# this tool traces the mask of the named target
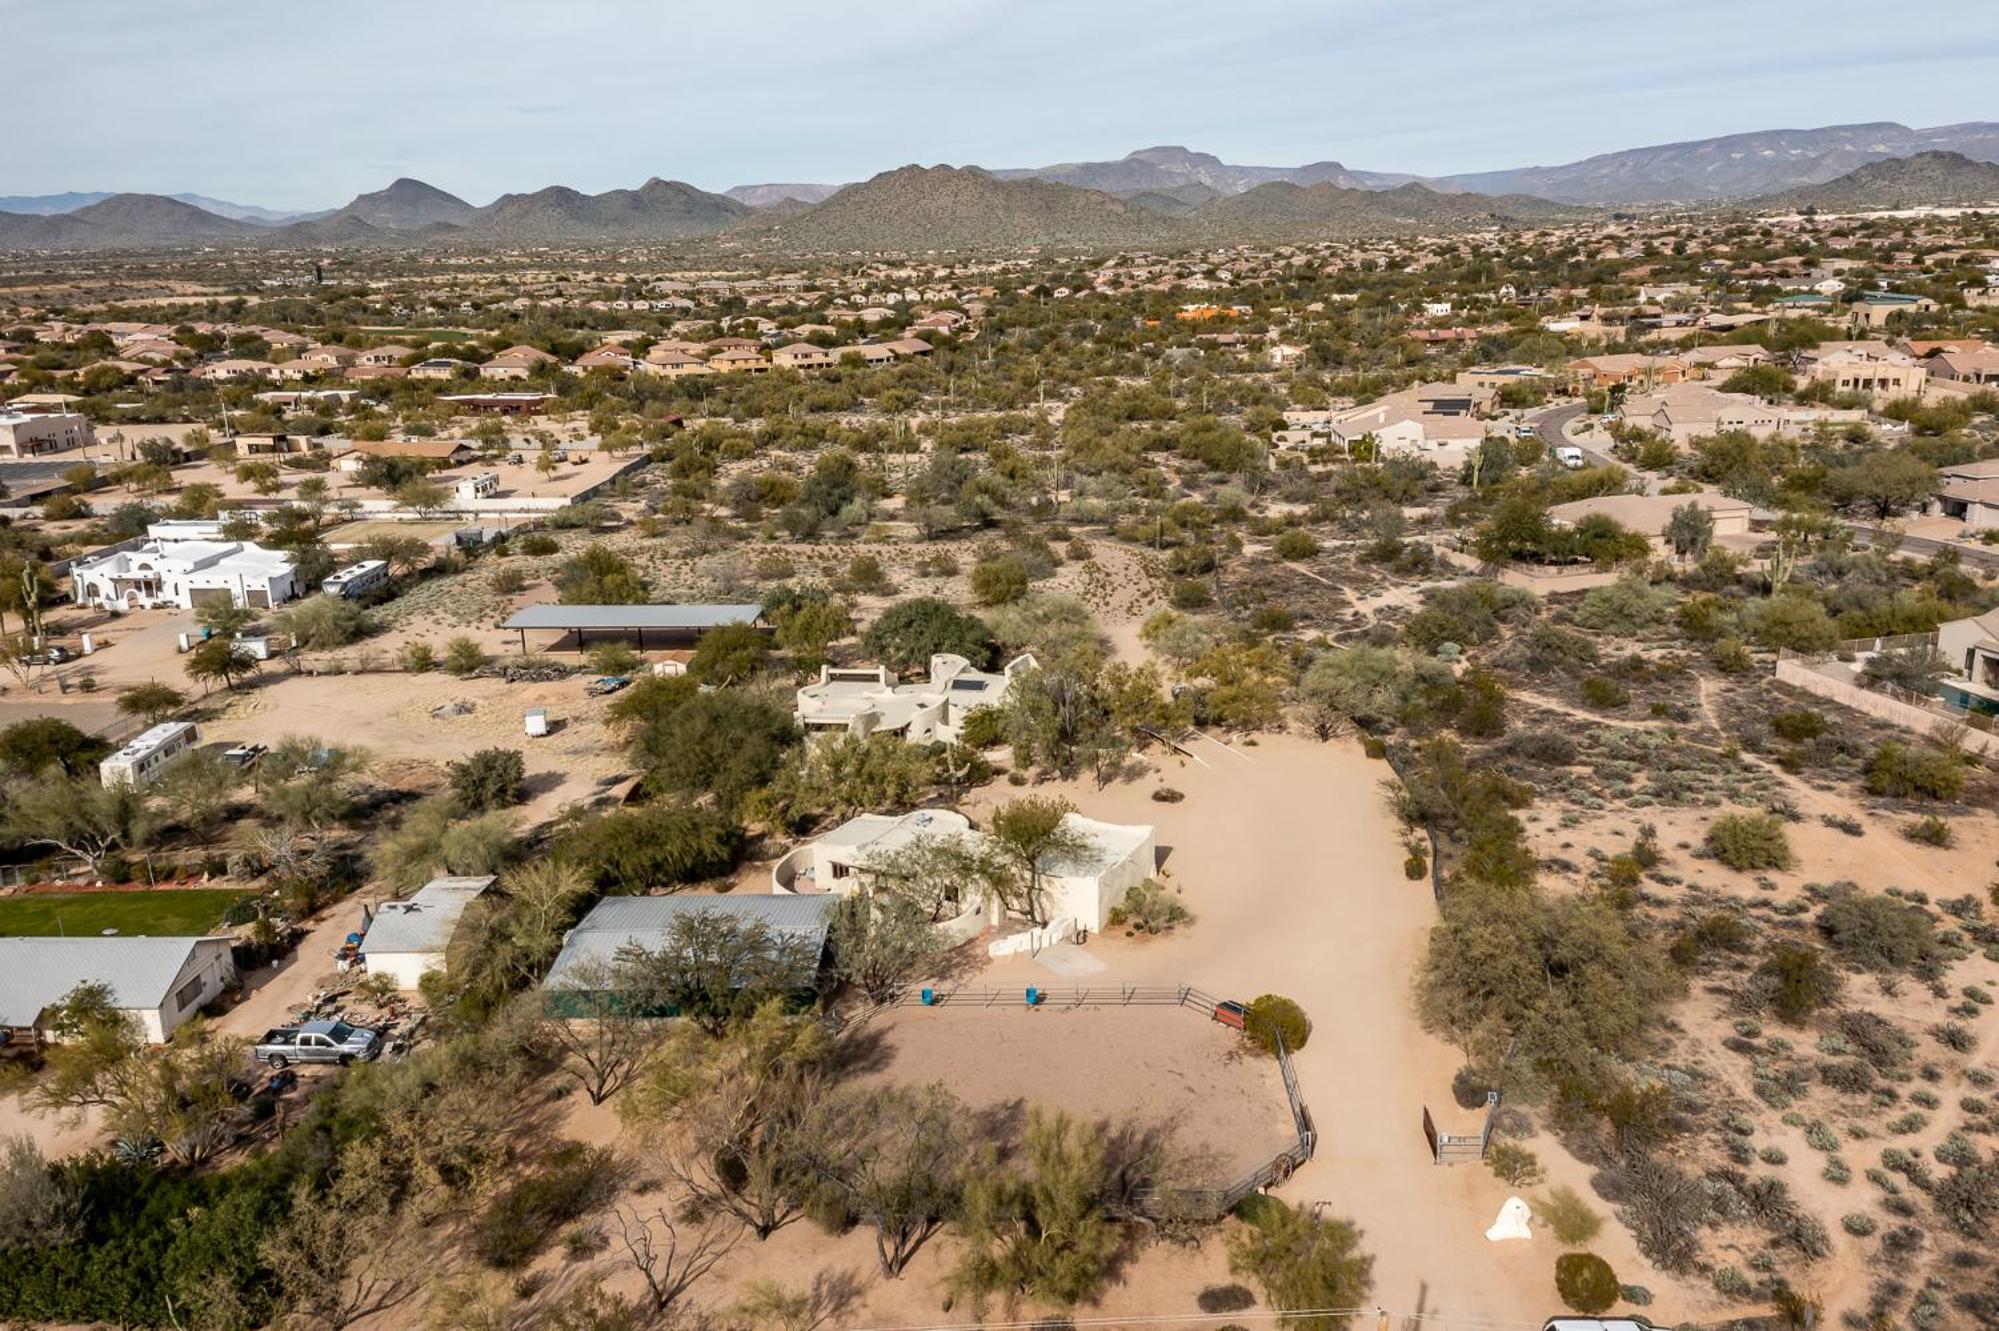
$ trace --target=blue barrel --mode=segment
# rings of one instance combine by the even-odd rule
[[[1042,996],[1037,987],[1031,986],[1025,988],[1025,1003],[1031,1007],[1039,1005]]]
[[[921,1003],[925,1006],[931,1006],[935,1004],[935,992],[933,988],[926,987],[921,990]]]

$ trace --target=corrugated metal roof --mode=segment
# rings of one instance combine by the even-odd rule
[[[495,881],[494,875],[438,878],[430,881],[407,900],[383,903],[377,907],[362,944],[362,954],[443,953],[465,908]]]
[[[511,615],[501,627],[507,629],[637,629],[688,630],[712,628],[731,623],[754,623],[761,617],[761,605],[749,604],[686,605],[670,604],[630,605],[575,605],[547,604],[527,606]]]
[[[112,1003],[120,1009],[142,1011],[160,1007],[199,944],[210,939],[199,937],[0,937],[0,1025],[22,1028],[33,1026],[41,1013],[84,983],[101,983],[109,989]]]
[[[829,896],[801,896],[770,894],[736,894],[725,896],[684,896],[608,897],[598,903],[570,932],[543,985],[549,988],[562,988],[564,977],[585,964],[610,960],[628,944],[655,951],[663,946],[675,921],[688,915],[725,914],[744,921],[760,921],[775,933],[791,935],[823,947],[836,900]]]

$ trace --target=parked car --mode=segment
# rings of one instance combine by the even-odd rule
[[[586,688],[586,693],[590,696],[605,696],[621,690],[632,682],[628,676],[605,676],[592,681]]]
[[[314,1021],[268,1031],[255,1047],[253,1057],[275,1070],[281,1070],[293,1064],[328,1063],[345,1066],[357,1061],[370,1061],[380,1054],[381,1040],[376,1031],[338,1021]]]
[[[257,763],[268,750],[268,746],[258,743],[241,743],[225,749],[222,756],[225,762],[240,768],[247,768]]]

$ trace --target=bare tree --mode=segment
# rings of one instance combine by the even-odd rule
[[[832,1098],[814,1118],[806,1138],[814,1169],[842,1197],[849,1211],[875,1229],[878,1257],[884,1277],[897,1278],[923,1243],[943,1225],[957,1206],[969,1152],[966,1106],[941,1084],[920,1088],[900,1086],[853,1090]]]
[[[663,1207],[645,1214],[634,1207],[620,1206],[614,1213],[627,1262],[645,1283],[649,1308],[656,1316],[671,1312],[686,1292],[724,1257],[733,1246],[733,1239],[714,1229],[704,1227],[685,1237]]]
[[[644,1014],[626,968],[612,961],[589,961],[576,968],[548,996],[562,1007],[562,1013],[549,1015],[538,1024],[537,1039],[558,1057],[562,1071],[577,1081],[594,1106],[602,1103],[630,1082],[645,1057],[660,1039],[660,1021]]]

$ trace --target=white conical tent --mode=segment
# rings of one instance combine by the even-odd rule
[[[1530,1224],[1532,1214],[1527,1202],[1517,1197],[1510,1197],[1503,1205],[1493,1226],[1484,1233],[1488,1241],[1496,1242],[1517,1239],[1532,1239]]]

